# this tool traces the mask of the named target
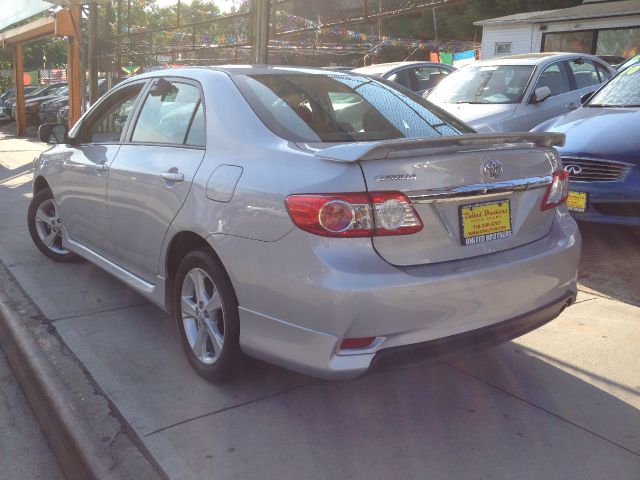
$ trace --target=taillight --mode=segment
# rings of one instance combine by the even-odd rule
[[[549,186],[541,204],[541,210],[545,211],[554,208],[558,206],[566,201],[569,193],[569,173],[565,171],[558,171],[553,173],[552,182]]]
[[[305,194],[289,195],[285,201],[288,212],[294,223],[300,228],[316,235],[338,237],[358,237],[413,234],[424,228],[422,222],[410,201],[405,195],[399,192],[372,192],[367,193]]]

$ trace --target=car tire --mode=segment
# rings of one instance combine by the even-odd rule
[[[34,243],[39,250],[46,256],[55,261],[69,263],[82,261],[82,258],[76,254],[62,247],[62,231],[64,224],[59,214],[59,210],[51,192],[48,188],[34,194],[33,198],[28,209],[28,216],[27,220],[29,232]]]
[[[232,379],[236,374],[243,357],[239,344],[239,320],[238,305],[235,293],[228,276],[218,259],[206,250],[200,249],[191,252],[184,256],[177,269],[173,284],[173,314],[179,334],[181,345],[193,369],[203,378],[210,382],[219,383]]]

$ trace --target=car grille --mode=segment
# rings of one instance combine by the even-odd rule
[[[562,157],[564,169],[569,172],[571,181],[584,182],[617,182],[624,181],[633,165],[615,161],[590,159],[570,157]]]
[[[591,204],[595,210],[600,214],[605,215],[627,217],[640,217],[640,203],[597,203],[595,202]]]

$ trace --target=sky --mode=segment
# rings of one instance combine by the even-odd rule
[[[223,13],[229,11],[234,5],[239,6],[244,0],[213,0],[213,3],[217,5]],[[161,6],[166,6],[176,4],[178,0],[157,0],[157,4]],[[184,4],[191,3],[191,0],[180,0]]]

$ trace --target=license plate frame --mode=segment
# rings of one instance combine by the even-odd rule
[[[463,246],[469,246],[509,238],[513,236],[513,228],[511,202],[510,198],[462,205],[458,206],[458,215],[460,227],[460,240]],[[479,217],[465,217],[465,212],[473,213],[473,210],[486,207],[483,211],[478,211]],[[496,224],[483,226],[480,222],[484,222],[482,221]],[[503,211],[506,204],[506,212]]]
[[[588,196],[589,196],[587,192],[573,191],[569,191],[566,203],[567,207],[569,211],[579,213],[583,213],[586,211],[588,204]]]

